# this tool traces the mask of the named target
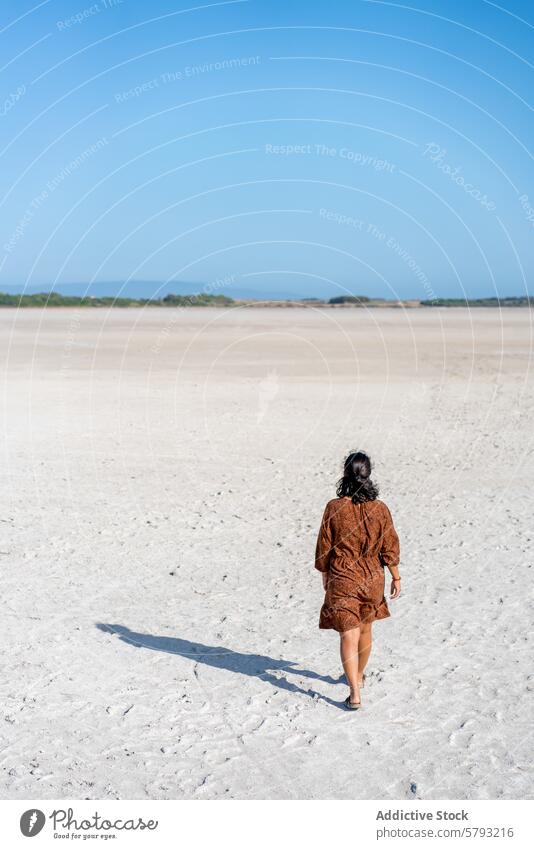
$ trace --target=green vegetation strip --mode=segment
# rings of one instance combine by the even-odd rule
[[[30,294],[9,294],[0,292],[0,306],[15,307],[147,307],[155,306],[170,307],[211,306],[224,307],[242,304],[269,306],[304,305],[327,306],[401,306],[405,303],[410,306],[435,307],[529,307],[534,304],[534,296],[505,297],[501,298],[493,297],[475,299],[447,298],[437,298],[429,300],[402,302],[377,298],[373,299],[363,295],[338,296],[325,300],[314,298],[295,300],[290,299],[277,301],[248,299],[236,300],[228,296],[199,293],[187,295],[169,294],[160,299],[140,299],[117,297],[65,296],[55,292]]]

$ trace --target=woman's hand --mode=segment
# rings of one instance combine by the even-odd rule
[[[397,579],[392,579],[390,592],[391,594],[391,598],[394,599],[398,598],[401,592],[401,579],[399,578]]]
[[[328,572],[322,572],[322,577],[323,587],[325,591],[327,589],[328,581]]]

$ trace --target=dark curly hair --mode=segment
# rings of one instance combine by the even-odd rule
[[[369,457],[366,453],[359,451],[349,453],[344,462],[344,468],[343,477],[339,480],[336,492],[338,497],[349,496],[354,503],[374,500],[378,497],[379,489],[370,478],[371,470],[371,461]]]

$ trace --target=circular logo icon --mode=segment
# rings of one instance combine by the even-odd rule
[[[23,813],[20,819],[20,828],[23,835],[27,837],[32,837],[36,835],[41,831],[45,824],[46,818],[44,813],[38,809],[29,809]]]

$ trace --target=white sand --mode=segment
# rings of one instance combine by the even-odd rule
[[[531,313],[527,310],[202,310],[60,310],[0,311],[3,354],[7,356],[1,540],[3,620],[1,696],[5,714],[1,729],[2,795],[8,798],[532,798],[531,648],[527,643],[532,617],[532,446]],[[348,690],[340,683],[336,633],[317,630],[322,582],[311,561],[323,504],[332,496],[344,452],[363,447],[376,461],[375,475],[401,536],[404,591],[389,620],[377,623],[364,710],[350,715],[338,707]]]

